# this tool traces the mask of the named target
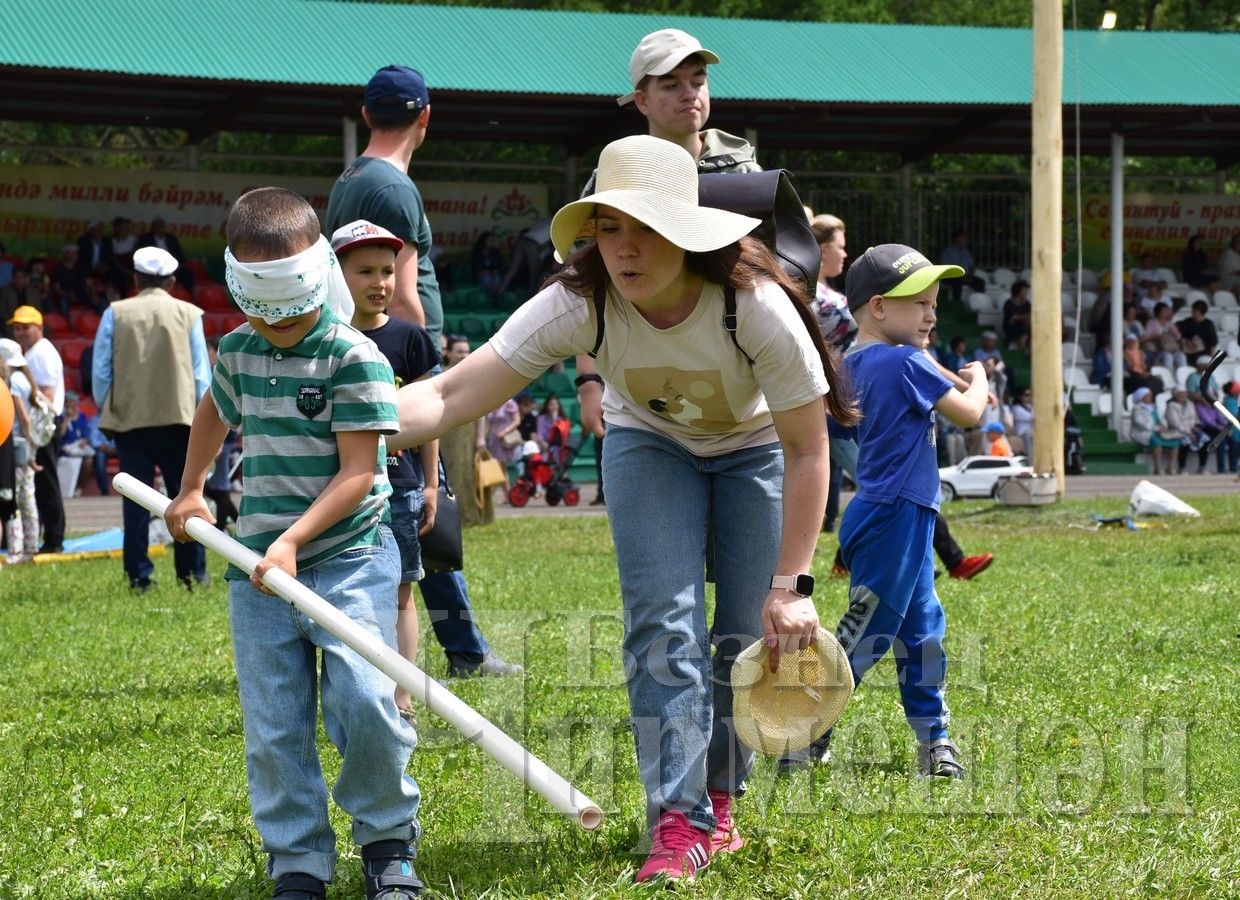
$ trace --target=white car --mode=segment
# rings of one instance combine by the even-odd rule
[[[939,468],[943,503],[961,497],[995,497],[998,489],[998,480],[1003,477],[1025,474],[1032,475],[1032,469],[1025,457],[968,456],[955,466]]]

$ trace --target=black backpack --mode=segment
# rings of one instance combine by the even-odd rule
[[[743,173],[712,173],[699,175],[699,204],[763,220],[750,234],[770,248],[785,271],[812,296],[815,290],[821,259],[821,249],[809,226],[802,203],[791,183],[789,171],[779,170]],[[725,312],[722,324],[739,350],[752,365],[753,360],[737,342],[736,296],[733,287],[725,286]],[[589,356],[595,358],[603,342],[606,289],[595,293],[596,339]]]

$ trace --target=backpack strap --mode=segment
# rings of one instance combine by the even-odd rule
[[[594,305],[596,316],[596,335],[593,348],[587,355],[592,359],[596,359],[604,338],[605,318],[606,288],[604,285],[595,291],[594,298]]]
[[[724,285],[725,312],[722,321],[723,326],[728,333],[737,349],[752,366],[754,361],[739,343],[737,336],[738,321],[736,313],[737,307],[735,288],[730,285]],[[596,336],[593,348],[588,354],[590,358],[596,359],[604,338],[604,319],[606,296],[606,287],[596,291],[594,295],[594,304],[596,316]]]
[[[723,326],[730,336],[738,351],[744,356],[751,366],[755,365],[754,361],[739,343],[737,336],[738,322],[736,312],[737,308],[735,288],[730,285],[724,285],[725,312],[723,319]]]

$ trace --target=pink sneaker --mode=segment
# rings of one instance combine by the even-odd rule
[[[710,862],[710,838],[703,830],[693,827],[683,812],[672,810],[661,815],[652,832],[652,846],[649,856],[637,874],[635,880],[641,883],[661,875],[670,880],[685,878],[691,879]]]
[[[711,854],[735,852],[743,847],[745,842],[736,827],[731,813],[732,797],[727,791],[711,789],[708,793],[717,822],[716,829],[711,837]]]

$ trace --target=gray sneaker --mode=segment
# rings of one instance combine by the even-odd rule
[[[918,749],[918,773],[924,777],[962,779],[966,772],[960,761],[960,750],[950,739],[941,738],[934,740],[920,743]]]
[[[481,662],[475,662],[466,658],[461,654],[448,653],[449,677],[456,678],[480,676],[500,677],[521,675],[525,672],[523,666],[507,662],[493,653],[488,653]]]

